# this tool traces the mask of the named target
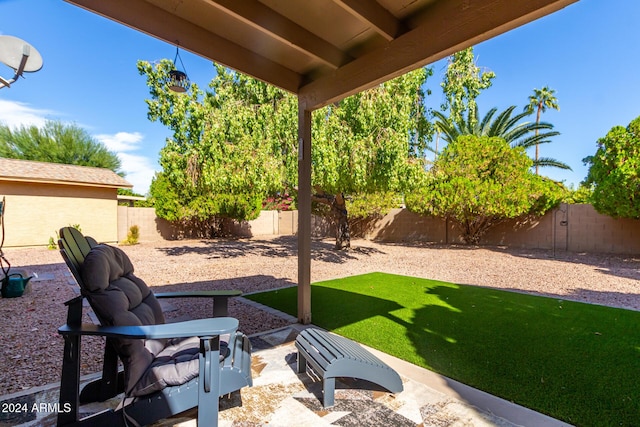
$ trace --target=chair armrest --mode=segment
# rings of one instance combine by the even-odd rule
[[[170,292],[160,293],[153,293],[158,298],[198,298],[205,297],[212,298],[214,303],[212,316],[215,318],[228,316],[228,302],[229,298],[240,296],[242,295],[242,291],[238,290],[203,290],[199,291]]]
[[[183,298],[206,297],[234,297],[242,295],[242,291],[238,290],[202,290],[200,291],[193,291],[173,292],[153,293],[158,298]]]
[[[151,339],[176,338],[197,336],[202,337],[215,336],[233,333],[237,328],[239,323],[237,319],[228,317],[218,317],[214,318],[193,320],[181,322],[156,325],[134,326],[100,326],[86,323],[79,326],[64,325],[58,329],[58,333],[62,335],[85,335],[102,336],[116,338]]]

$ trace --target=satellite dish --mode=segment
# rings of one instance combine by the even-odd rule
[[[41,69],[43,65],[43,60],[41,55],[35,48],[25,41],[13,36],[0,36],[0,61],[14,70],[15,74],[12,79],[5,79],[0,76],[0,88],[5,86],[9,87],[11,83],[15,82],[24,72],[35,72]]]

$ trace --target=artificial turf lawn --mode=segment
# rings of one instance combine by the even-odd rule
[[[640,312],[485,288],[382,273],[371,273],[312,284],[312,323],[316,325],[487,392],[578,426],[640,426]],[[251,299],[290,314],[297,315],[297,287],[246,296]]]

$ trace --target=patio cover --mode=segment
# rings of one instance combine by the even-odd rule
[[[579,0],[108,0],[66,0],[74,4],[216,62],[284,89],[298,96],[299,114],[299,190],[298,261],[298,319],[303,324],[311,323],[310,274],[311,210],[311,112],[324,106],[430,63],[558,10]]]

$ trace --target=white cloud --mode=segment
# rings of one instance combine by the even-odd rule
[[[104,144],[109,150],[117,152],[125,152],[134,151],[139,148],[139,144],[144,137],[138,132],[128,133],[130,132],[119,132],[113,135],[103,134],[95,135],[95,138]]]
[[[121,169],[126,175],[125,179],[134,185],[133,191],[144,195],[148,192],[151,181],[155,173],[159,168],[151,158],[130,153],[140,149],[143,136],[140,132],[119,132],[115,134],[102,134],[94,135],[95,139],[102,143],[111,151],[116,153],[121,162]],[[56,113],[50,111],[31,108],[28,104],[14,101],[0,100],[0,123],[13,128],[17,128],[21,126],[34,126],[42,127],[49,118]]]
[[[148,193],[151,182],[156,172],[157,166],[147,157],[129,154],[120,152],[121,153],[117,153],[122,165],[121,170],[126,173],[125,179],[131,183],[134,186],[133,191],[137,193],[145,195]]]
[[[120,170],[126,174],[125,179],[134,186],[133,191],[140,194],[147,194],[150,184],[155,173],[158,168],[150,158],[143,156],[129,153],[140,149],[140,143],[143,139],[143,135],[138,132],[129,133],[127,132],[119,132],[112,135],[104,134],[94,135],[95,138],[106,146],[111,151],[116,153],[121,162],[121,166]]]
[[[42,127],[48,118],[46,118],[54,112],[46,110],[41,110],[29,107],[29,105],[24,103],[14,101],[0,100],[0,121],[3,124],[12,128],[17,128],[21,126],[30,126],[34,125],[38,127]]]

